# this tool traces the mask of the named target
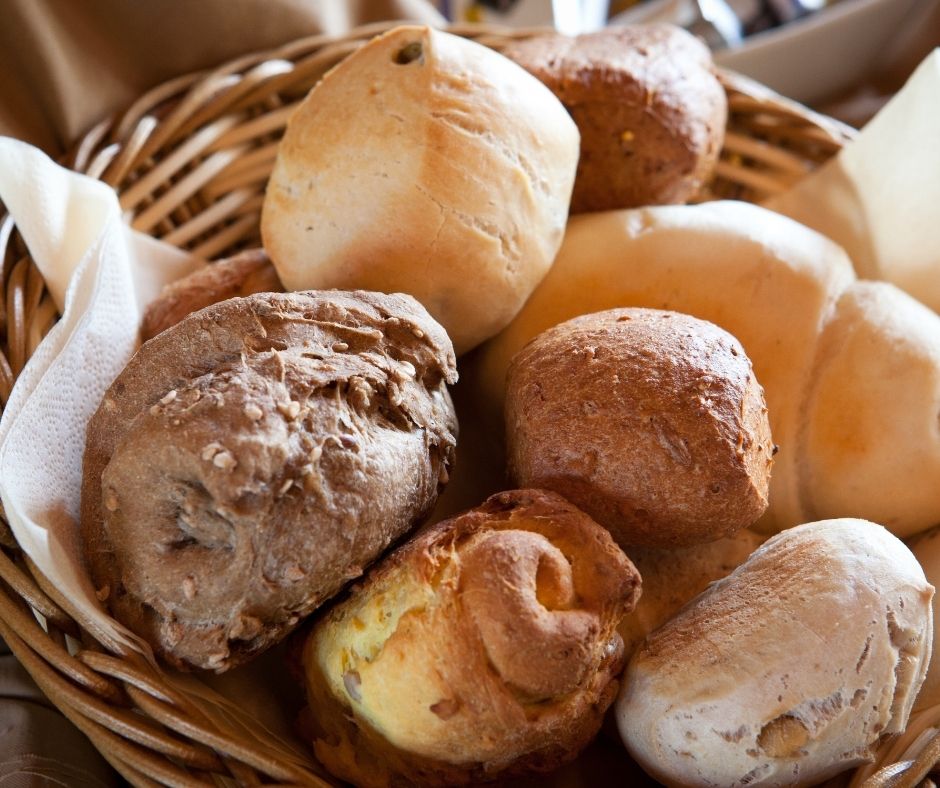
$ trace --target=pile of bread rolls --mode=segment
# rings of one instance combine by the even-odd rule
[[[674,27],[626,28],[572,39],[550,35],[517,42],[502,54],[438,30],[401,26],[370,41],[327,74],[291,117],[266,194],[261,225],[264,247],[212,265],[167,289],[143,319],[144,345],[109,389],[88,428],[81,518],[88,568],[103,604],[177,669],[228,671],[296,631],[308,709],[302,731],[320,762],[337,778],[362,786],[471,784],[553,769],[579,756],[611,710],[628,756],[667,785],[810,785],[865,762],[885,737],[904,730],[927,671],[933,642],[932,587],[903,539],[940,521],[940,317],[888,285],[857,281],[848,257],[826,238],[768,211],[734,201],[687,206],[708,181],[721,148],[727,109],[705,45]],[[465,510],[422,529],[450,479]]]

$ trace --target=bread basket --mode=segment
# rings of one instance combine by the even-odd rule
[[[259,220],[263,193],[286,121],[297,104],[326,71],[373,36],[393,26],[385,23],[357,28],[343,37],[313,36],[274,50],[240,57],[212,71],[183,76],[152,89],[124,112],[98,124],[79,141],[64,163],[115,187],[127,220],[135,228],[211,261],[259,243]],[[219,726],[142,659],[110,654],[90,635],[68,601],[21,553],[4,522],[0,522],[0,635],[55,705],[90,738],[99,751],[131,784],[145,786],[300,784],[329,785],[310,754],[306,770],[281,758],[279,753]],[[715,177],[698,199],[733,198],[755,202],[788,188],[839,150],[854,135],[851,129],[783,98],[749,80],[727,73],[720,74],[729,98],[730,118],[724,149]],[[0,358],[0,404],[5,405],[16,378],[56,318],[56,307],[9,216],[2,220],[4,297],[0,311],[3,334]],[[940,755],[936,740],[927,746],[912,767],[907,760],[886,768],[865,785],[918,785]],[[450,31],[497,49],[514,39],[537,32],[462,25]]]

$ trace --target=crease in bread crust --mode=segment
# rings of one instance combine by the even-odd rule
[[[189,317],[143,346],[106,394],[89,427],[84,469],[82,522],[86,556],[94,582],[114,614],[175,665],[225,670],[271,645],[429,513],[452,462],[457,424],[446,385],[457,379],[453,351],[444,331],[410,296],[330,291],[259,295],[219,303]]]

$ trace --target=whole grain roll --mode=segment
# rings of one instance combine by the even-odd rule
[[[645,641],[628,666],[616,708],[617,723],[630,754],[656,779],[669,786],[810,786],[867,761],[884,736],[903,732],[930,659],[933,627],[931,605],[934,590],[908,548],[881,526],[864,520],[842,519],[816,522],[791,528],[766,541],[737,571],[715,583]]]
[[[563,237],[578,155],[578,130],[562,106],[546,87],[510,60],[477,43],[431,28],[407,26],[393,29],[367,43],[328,73],[290,118],[265,195],[261,223],[263,241],[287,290],[337,287],[411,293],[446,328],[459,355],[501,330],[514,316],[551,265]]]
[[[621,545],[676,547],[711,541],[750,525],[765,511],[773,450],[763,393],[740,343],[727,332],[703,320],[669,311],[628,308],[590,314],[570,320],[540,334],[513,358],[506,380],[506,434],[509,473],[517,485],[552,489],[570,500],[608,528]]]
[[[641,578],[604,529],[556,494],[535,490],[517,490],[496,494],[476,508],[431,527],[377,565],[349,595],[316,623],[303,649],[304,676],[313,725],[313,745],[319,760],[336,776],[360,786],[476,784],[496,778],[550,770],[574,758],[598,730],[618,686],[616,679],[622,665],[622,644],[615,630],[618,619],[636,603]]]
[[[574,38],[560,35],[539,36],[510,43],[502,51],[547,85],[568,109],[581,134],[581,149],[571,206],[572,213],[688,202],[711,176],[723,143],[727,112],[726,93],[715,75],[710,52],[702,42],[684,30],[671,25],[615,26]]]
[[[272,645],[430,512],[453,455],[457,423],[446,385],[456,379],[454,354],[444,330],[410,296],[335,291],[256,295],[228,300],[194,313],[141,347],[106,393],[88,427],[82,493],[82,531],[86,561],[98,592],[115,616],[173,664],[224,671]]]

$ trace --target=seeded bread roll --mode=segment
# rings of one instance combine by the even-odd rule
[[[431,28],[407,26],[387,31],[348,56],[315,87],[290,118],[265,195],[261,223],[263,242],[286,289],[349,287],[413,294],[447,330],[459,355],[501,330],[514,316],[551,265],[563,236],[578,157],[578,130],[560,103],[539,81],[502,55],[475,42]]]
[[[430,512],[454,452],[456,421],[446,384],[456,379],[454,354],[444,330],[410,296],[335,291],[258,295],[225,301],[193,314],[144,345],[110,387],[88,427],[82,495],[82,527],[86,560],[93,580],[114,615],[174,665],[226,670],[276,642]]]
[[[506,380],[506,430],[509,474],[517,485],[548,488],[565,496],[609,529],[621,545],[676,547],[711,541],[753,524],[766,508],[773,449],[763,394],[739,341],[711,323],[674,312],[643,309],[618,309],[581,316],[542,332],[513,358]]]
[[[632,756],[655,778],[668,786],[809,786],[866,761],[883,736],[903,732],[930,659],[932,638],[931,600],[935,592],[908,548],[881,526],[863,520],[839,519],[797,526],[771,538],[732,574],[714,584],[646,640],[629,663],[615,711],[620,732]]]
[[[360,786],[467,784],[534,771],[547,771],[572,758],[595,734],[617,688],[616,677],[622,667],[622,643],[615,630],[618,619],[633,606],[639,594],[639,575],[605,530],[559,496],[544,491],[520,490],[497,494],[478,507],[432,527],[376,566],[345,600],[330,610],[316,625],[304,647],[303,662],[318,759],[336,776]]]
[[[612,27],[574,38],[558,35],[541,36],[515,42],[501,50],[552,89],[572,116],[581,134],[581,151],[571,205],[572,213],[685,202],[695,195],[711,175],[723,143],[727,112],[726,94],[715,75],[708,47],[689,33],[670,25]]]

